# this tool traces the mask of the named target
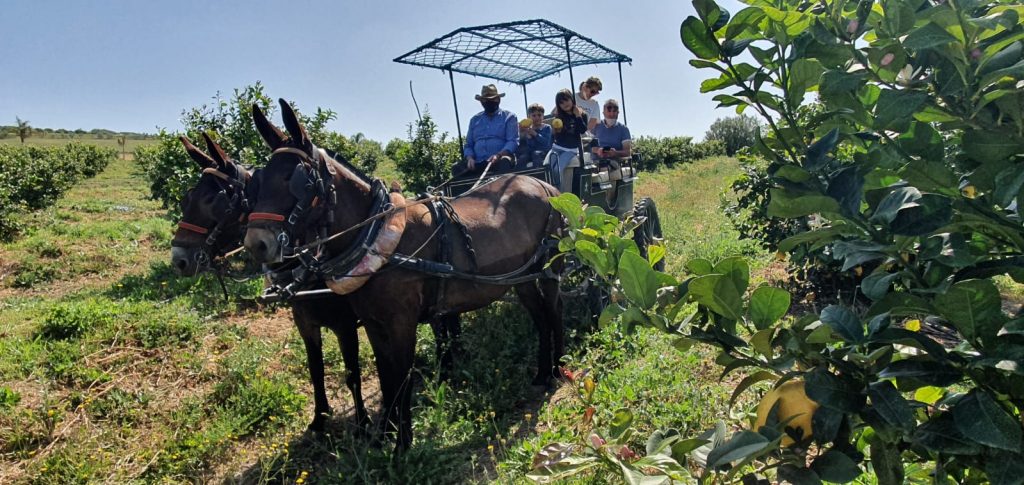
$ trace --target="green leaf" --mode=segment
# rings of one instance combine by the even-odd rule
[[[883,271],[879,271],[871,274],[861,282],[861,290],[863,294],[871,300],[876,301],[882,298],[888,293],[891,283],[899,277],[901,273],[887,273]]]
[[[1024,78],[1024,61],[1020,61],[1011,66],[991,72],[983,77],[979,84],[980,86],[985,87],[1005,77],[1008,77],[1017,80]]]
[[[691,280],[689,286],[689,292],[699,304],[703,305],[718,314],[733,320],[741,318],[743,305],[741,297],[732,281],[727,276],[719,274],[712,274],[697,277]]]
[[[687,454],[700,447],[711,442],[710,440],[698,438],[688,438],[690,439],[681,440],[672,445],[671,450],[671,456],[679,462],[681,463],[684,461]]]
[[[1019,166],[1014,166],[1005,170],[998,175],[995,180],[996,189],[994,195],[996,204],[1002,207],[1007,207],[1012,203],[1013,199],[1017,197],[1024,185],[1024,170]]]
[[[991,485],[1021,485],[1024,481],[1024,458],[1019,451],[1013,453],[1003,452],[994,453],[985,463],[985,472]]]
[[[865,316],[869,318],[887,312],[894,316],[928,315],[935,310],[927,301],[920,297],[904,292],[890,292],[870,307],[868,312]]]
[[[943,159],[944,155],[944,149],[942,136],[930,124],[917,121],[911,123],[909,131],[900,135],[898,139],[903,150],[912,155],[916,155],[925,160],[939,161]]]
[[[808,468],[799,468],[793,465],[787,464],[781,466],[778,471],[778,478],[780,482],[795,485],[821,485],[821,480],[817,474],[812,470]]]
[[[891,425],[906,431],[912,430],[916,423],[914,417],[913,411],[907,401],[896,389],[890,381],[880,381],[869,384],[868,396],[874,408],[883,419]]]
[[[894,234],[904,236],[919,236],[928,234],[946,225],[952,220],[953,215],[952,200],[946,196],[935,194],[924,194],[912,204],[900,210],[890,225],[890,229]]]
[[[830,305],[821,312],[820,319],[848,343],[858,344],[863,342],[865,337],[864,328],[860,321],[854,313],[845,307],[837,305]]]
[[[738,397],[747,389],[754,384],[762,381],[769,380],[778,379],[777,375],[769,371],[762,370],[750,375],[746,377],[737,385],[732,394],[729,401],[729,406],[732,407]]]
[[[744,258],[740,257],[729,257],[718,262],[713,269],[713,273],[727,275],[735,286],[737,293],[742,295],[746,290],[749,284],[749,266]]]
[[[1010,415],[985,392],[975,388],[965,397],[956,403],[952,410],[953,416],[957,430],[964,436],[977,443],[987,446],[1014,452],[1020,452],[1022,435],[1020,422]]]
[[[656,272],[645,259],[638,255],[630,252],[624,252],[619,262],[618,273],[623,291],[630,300],[644,309],[650,309],[656,303],[657,293],[659,286]]]
[[[937,295],[933,302],[936,308],[942,316],[951,322],[966,339],[972,340],[984,334],[995,335],[998,330],[999,320],[1001,313],[1001,301],[999,290],[991,280],[966,280],[954,284],[947,292]]]
[[[946,392],[945,389],[932,386],[926,386],[916,390],[914,394],[914,400],[925,403],[933,406],[938,400],[945,396]]]
[[[812,171],[817,169],[824,165],[828,159],[828,154],[834,150],[839,140],[839,133],[838,129],[832,129],[824,136],[817,140],[809,146],[806,155],[805,168]]]
[[[929,49],[945,45],[958,39],[952,35],[940,26],[930,21],[928,24],[911,32],[903,42],[904,47],[917,50]]]
[[[750,6],[742,9],[734,16],[726,28],[725,34],[725,38],[729,39],[733,39],[738,37],[745,33],[761,33],[760,25],[765,16],[764,12],[758,7],[754,6]]]
[[[659,262],[664,259],[666,254],[666,250],[665,246],[658,244],[654,244],[649,246],[648,247],[648,261],[649,265],[653,267]]]
[[[824,70],[823,66],[816,60],[812,59],[800,58],[791,64],[789,75],[789,89],[786,94],[787,99],[792,106],[797,106],[802,103],[805,93],[810,89],[818,85],[818,81]]]
[[[607,252],[601,248],[594,242],[586,240],[581,240],[576,242],[576,254],[595,270],[604,275],[609,275],[613,273],[615,268],[612,265],[613,263],[608,256]]]
[[[848,73],[842,70],[829,70],[822,75],[821,82],[819,89],[822,96],[830,97],[842,95],[854,92],[865,82],[866,75],[862,73]]]
[[[905,130],[913,119],[913,115],[928,99],[928,93],[917,91],[902,91],[883,89],[880,94],[875,111],[875,119],[873,125],[875,129],[882,130],[890,129],[900,131]]]
[[[633,423],[633,414],[629,409],[621,408],[613,413],[612,419],[609,425],[609,439],[613,440],[617,440],[623,436]]]
[[[877,222],[889,223],[894,219],[899,211],[903,209],[916,206],[916,201],[921,198],[921,193],[916,187],[899,187],[888,193],[879,203],[870,220]]]
[[[750,431],[742,431],[735,434],[727,441],[719,446],[712,449],[707,458],[708,469],[715,469],[735,461],[741,460],[760,452],[766,448],[769,443],[768,439],[758,433]]]
[[[1015,137],[999,131],[977,130],[967,130],[962,137],[962,147],[967,156],[982,163],[1001,162],[1018,153],[1024,152],[1024,144],[1021,139]]]
[[[845,454],[835,449],[830,449],[814,460],[811,467],[822,480],[835,483],[847,483],[854,480],[862,474],[860,467],[850,458]]]
[[[691,273],[700,276],[710,274],[713,272],[713,264],[706,259],[700,258],[695,258],[688,261],[685,265],[686,270]]]
[[[782,289],[769,286],[761,286],[754,291],[750,298],[750,311],[751,319],[757,329],[764,329],[770,327],[789,310],[791,299],[790,293]]]
[[[749,340],[750,345],[760,354],[764,356],[770,361],[772,358],[772,339],[775,333],[776,328],[765,328],[754,333]]]
[[[947,195],[959,195],[958,185],[960,180],[946,165],[936,162],[929,162],[922,160],[914,160],[907,164],[902,170],[900,174],[911,185],[923,191],[941,193]]]
[[[927,385],[943,387],[951,385],[962,380],[963,374],[953,367],[939,362],[914,358],[897,361],[890,364],[879,373],[879,377],[887,379],[892,378],[913,378],[922,382]]]
[[[981,453],[982,447],[962,434],[957,428],[952,413],[946,412],[933,417],[917,428],[912,435],[912,441],[934,452],[961,455],[976,455]]]
[[[863,406],[865,397],[858,390],[851,389],[851,385],[838,377],[819,367],[805,374],[805,390],[809,398],[821,405],[843,412],[852,413],[859,412]]]
[[[582,220],[583,212],[582,203],[578,197],[571,193],[565,193],[548,199],[553,208],[566,217],[571,228],[575,229],[579,228]]]
[[[998,336],[1007,335],[1024,335],[1024,318],[1017,318],[1006,323],[1000,330],[997,334]]]
[[[835,199],[824,195],[804,195],[779,188],[772,188],[770,192],[770,199],[768,209],[768,216],[787,219],[796,218],[819,213],[839,213],[839,204]]]
[[[810,179],[811,175],[805,170],[795,165],[782,165],[773,175],[773,176],[796,183],[802,183]]]
[[[693,16],[688,16],[681,25],[680,34],[684,46],[700,59],[713,60],[719,57],[718,47],[703,21]]]

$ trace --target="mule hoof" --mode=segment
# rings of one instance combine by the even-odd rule
[[[308,430],[315,433],[319,433],[323,432],[325,426],[329,416],[330,416],[332,412],[329,408],[326,412],[320,412],[316,413],[314,418],[308,427]]]

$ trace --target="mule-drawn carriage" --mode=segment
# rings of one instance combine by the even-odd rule
[[[442,371],[450,371],[459,328],[457,315],[486,306],[513,289],[538,329],[539,346],[535,384],[545,385],[555,376],[565,347],[559,280],[564,261],[551,262],[564,221],[548,200],[559,192],[547,182],[547,167],[527,167],[482,184],[455,198],[435,193],[408,201],[397,186],[389,187],[313,144],[291,105],[282,99],[280,103],[286,131],[272,124],[257,105],[253,107],[255,127],[272,151],[266,165],[251,173],[235,163],[207,136],[208,156],[183,139],[190,156],[202,167],[203,178],[182,200],[183,218],[172,242],[172,265],[184,274],[194,274],[242,244],[252,258],[264,265],[269,284],[262,300],[288,302],[306,349],[315,405],[311,430],[321,430],[330,410],[325,393],[321,327],[331,328],[339,337],[360,424],[368,421],[360,391],[356,328],[363,325],[373,347],[385,410],[380,425],[397,433],[400,449],[411,444],[410,380],[418,322],[430,322],[436,334]],[[632,208],[633,160],[626,161],[617,175],[581,154],[584,163],[574,179],[577,196],[620,216],[628,213],[643,218],[635,236],[642,251],[661,234],[652,201],[645,199]],[[544,20],[501,25],[514,30],[531,26],[554,30],[572,55],[577,40],[597,44]],[[567,62],[566,67],[599,61],[592,56],[587,62]],[[540,38],[531,41],[551,46],[555,40]],[[615,198],[608,195],[611,187],[617,188]],[[619,62],[629,59],[615,53]]]

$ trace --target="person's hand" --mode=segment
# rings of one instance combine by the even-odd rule
[[[471,171],[475,170],[476,162],[474,158],[472,157],[467,157],[467,171]]]
[[[575,116],[577,116],[578,117],[583,115],[584,113],[584,111],[578,106],[576,106],[575,109]]]
[[[499,156],[500,155],[497,154],[493,155],[487,159],[487,164],[491,164],[498,160]]]

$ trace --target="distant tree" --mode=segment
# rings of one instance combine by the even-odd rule
[[[122,155],[122,159],[126,159],[126,137],[125,135],[121,135],[117,137],[117,142],[121,149]]]
[[[30,125],[28,120],[23,120],[19,118],[21,117],[16,117],[16,125],[17,133],[19,137],[22,144],[24,144],[26,138],[30,137],[32,133],[32,129]]]
[[[724,142],[727,154],[731,156],[742,148],[752,146],[756,140],[756,135],[762,126],[756,117],[744,115],[739,116],[717,119],[710,127],[705,136],[705,141],[718,140]]]

